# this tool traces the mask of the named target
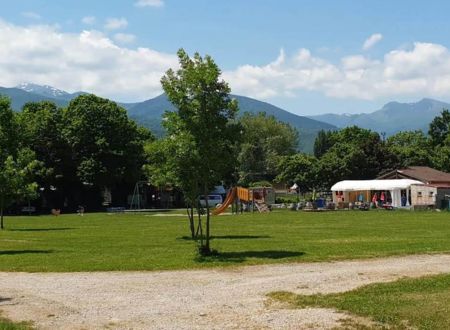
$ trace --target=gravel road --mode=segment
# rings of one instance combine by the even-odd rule
[[[251,266],[206,270],[149,272],[39,273],[0,273],[0,309],[6,317],[16,320],[33,320],[39,329],[280,329],[332,328],[339,325],[339,320],[349,316],[332,310],[314,308],[298,310],[285,309],[269,303],[266,294],[273,291],[282,290],[305,294],[339,292],[350,290],[369,283],[392,281],[406,276],[413,277],[450,272],[450,255],[419,255],[378,259],[319,263],[303,263]]]

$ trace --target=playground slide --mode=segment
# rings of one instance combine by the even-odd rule
[[[232,189],[228,194],[225,200],[220,207],[219,207],[212,211],[212,215],[218,215],[224,212],[233,202],[236,196],[236,188],[232,188]]]

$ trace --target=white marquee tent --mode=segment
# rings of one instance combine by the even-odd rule
[[[401,191],[405,189],[407,196],[407,201],[409,198],[409,191],[412,185],[423,185],[425,184],[417,180],[403,179],[393,179],[389,180],[349,180],[341,181],[332,186],[331,189],[334,192],[341,192],[345,193],[345,201],[355,202],[350,197],[351,193],[365,192],[366,201],[373,196],[370,192],[377,191],[389,191],[392,198],[392,206],[397,207],[401,207]],[[335,194],[333,194],[333,199],[335,199]]]

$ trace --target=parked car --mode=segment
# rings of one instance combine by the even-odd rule
[[[222,204],[223,202],[222,196],[220,195],[215,194],[213,195],[208,195],[208,205],[211,207],[215,207],[219,204]],[[206,207],[206,202],[205,197],[206,196],[202,195],[200,197],[200,204],[201,206]]]

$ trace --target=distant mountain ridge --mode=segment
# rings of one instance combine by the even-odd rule
[[[288,123],[297,129],[300,133],[301,137],[304,141],[302,148],[312,152],[312,144],[318,131],[323,129],[328,130],[337,129],[334,125],[322,122],[305,117],[296,115],[266,102],[259,101],[248,97],[236,95],[230,95],[238,101],[241,115],[246,112],[253,113],[264,112],[268,115],[272,115],[281,121]],[[130,116],[134,118],[139,122],[143,122],[147,121],[147,126],[152,126],[157,132],[160,128],[149,123],[157,118],[159,120],[166,110],[171,111],[175,110],[175,108],[164,93],[154,98],[135,105],[128,109]]]
[[[346,114],[326,114],[313,116],[309,116],[309,118],[333,124],[340,128],[356,125],[357,126],[379,132],[384,132],[388,135],[394,134],[400,131],[411,130],[420,130],[427,132],[429,124],[434,118],[440,114],[443,109],[450,109],[450,104],[429,98],[425,98],[417,102],[410,103],[390,102],[386,104],[379,110],[370,113],[354,114],[350,115]]]
[[[231,95],[238,100],[240,110],[240,114],[247,112],[253,113],[264,112],[268,115],[272,115],[281,121],[288,123],[297,129],[300,134],[300,150],[307,152],[312,152],[314,140],[319,130],[332,130],[338,128],[332,124],[323,122],[294,114],[284,110],[269,103],[256,100],[248,97],[236,95]],[[25,103],[47,100],[54,102],[59,106],[67,106],[70,101],[77,96],[86,92],[68,93],[62,90],[46,85],[43,86],[30,83],[24,83],[12,88],[4,88],[0,87],[0,95],[5,95],[11,98],[13,110],[19,111]],[[162,135],[164,132],[161,125],[162,117],[163,113],[167,110],[171,111],[175,110],[174,106],[170,103],[165,94],[162,94],[154,98],[142,102],[134,103],[117,103],[126,109],[131,117],[142,125],[148,127],[157,135]]]

